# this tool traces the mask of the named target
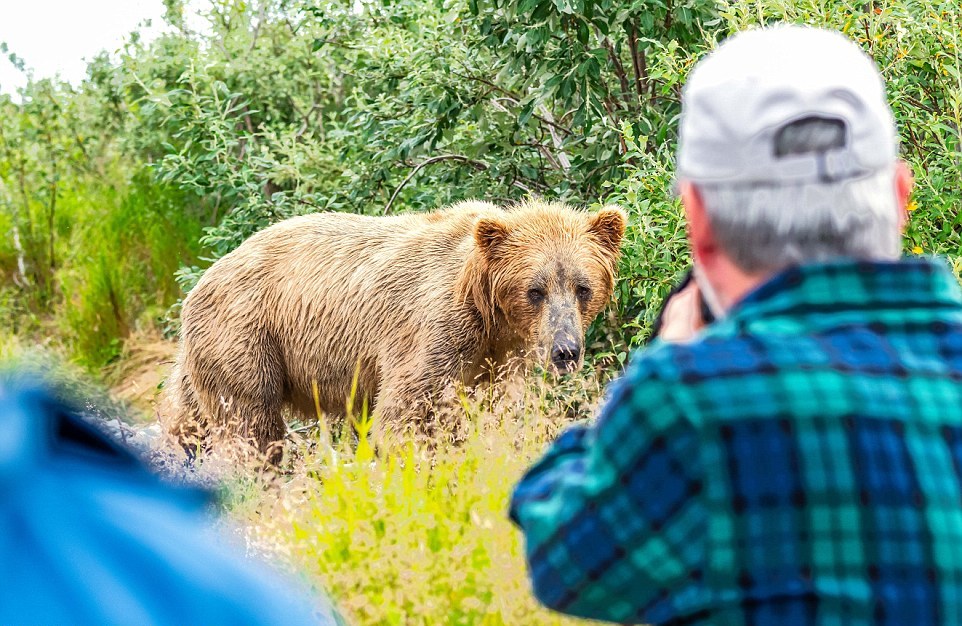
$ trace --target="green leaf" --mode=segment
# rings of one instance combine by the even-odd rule
[[[536,104],[535,100],[531,100],[523,107],[520,114],[518,118],[518,126],[525,126],[533,115]]]
[[[589,26],[587,22],[582,19],[578,21],[577,27],[577,31],[578,39],[583,45],[587,45],[589,38]]]

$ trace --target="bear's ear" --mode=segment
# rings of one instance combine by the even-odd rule
[[[621,242],[627,225],[627,216],[624,210],[616,205],[605,205],[599,212],[589,218],[588,233],[594,236],[602,246],[614,254],[619,253]]]
[[[474,235],[477,246],[487,255],[491,255],[496,248],[508,237],[508,227],[502,222],[492,218],[481,218],[476,222]]]

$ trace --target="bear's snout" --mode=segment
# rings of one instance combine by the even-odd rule
[[[579,341],[570,337],[570,336],[566,335],[555,341],[551,351],[551,364],[560,372],[570,372],[578,369],[581,360],[582,352],[582,347]]]

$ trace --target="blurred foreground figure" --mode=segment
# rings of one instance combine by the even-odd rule
[[[103,436],[43,390],[19,388],[0,379],[0,624],[338,624],[332,609],[320,603],[312,606],[307,595],[294,593],[296,588],[220,545],[204,513],[209,499],[201,492],[162,484],[134,457]]]
[[[877,69],[856,45],[836,33],[799,27],[782,27],[737,34],[696,66],[684,90],[677,169],[694,263],[694,281],[669,300],[658,339],[633,357],[594,426],[569,429],[517,487],[510,514],[524,531],[534,590],[544,604],[567,613],[625,623],[743,626],[962,625],[962,294],[954,276],[937,259],[900,260],[900,236],[912,180],[906,166],[898,160],[895,128]],[[707,302],[718,321],[704,327],[700,302]]]

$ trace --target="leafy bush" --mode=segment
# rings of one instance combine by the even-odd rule
[[[146,46],[133,46],[108,82],[134,116],[126,125],[127,142],[152,160],[158,178],[191,194],[218,219],[201,240],[208,252],[201,263],[183,268],[179,276],[184,289],[190,289],[207,263],[232,250],[253,232],[279,219],[310,211],[337,210],[371,213],[429,209],[476,196],[509,203],[532,193],[590,204],[615,191],[619,201],[639,194],[618,186],[648,165],[662,190],[644,206],[632,202],[627,208],[668,217],[670,176],[665,157],[678,107],[680,49],[704,46],[696,24],[710,13],[711,3],[695,0],[656,10],[644,4],[522,2],[470,3],[411,0],[405,2],[363,3],[363,11],[346,2],[303,2],[221,3],[210,7],[211,34],[198,46],[196,34],[183,31]],[[617,357],[649,317],[643,302],[626,300],[593,335],[599,350]],[[647,279],[619,287],[625,298],[651,293]],[[625,248],[629,269],[646,268],[633,248]],[[634,234],[629,239],[652,244],[651,234]],[[674,271],[656,280],[669,282]]]
[[[643,339],[661,296],[686,263],[677,203],[672,196],[672,157],[681,86],[694,61],[731,32],[765,23],[786,21],[838,28],[860,42],[882,67],[902,134],[904,155],[915,169],[918,185],[907,241],[907,250],[953,254],[960,248],[960,145],[959,8],[957,3],[743,2],[697,0],[625,3],[608,0],[517,0],[362,2],[272,0],[212,3],[208,9],[209,33],[193,33],[183,24],[183,2],[168,1],[170,33],[147,45],[134,37],[117,62],[101,56],[91,64],[89,79],[78,92],[45,80],[30,84],[19,107],[5,98],[0,150],[3,218],[17,228],[19,253],[10,238],[0,245],[0,269],[15,278],[17,257],[26,262],[30,308],[44,310],[62,299],[57,245],[76,221],[57,205],[95,179],[101,189],[119,157],[125,164],[120,180],[152,171],[163,186],[182,189],[183,214],[196,226],[207,221],[202,260],[191,247],[164,257],[188,261],[178,274],[183,289],[190,289],[207,263],[232,250],[250,234],[279,219],[310,211],[336,210],[372,213],[428,209],[475,196],[508,202],[533,194],[588,203],[621,201],[632,215],[616,306],[591,332],[596,356],[616,358]],[[98,316],[103,336],[77,349],[95,363],[109,357],[105,336],[121,336],[137,315],[112,323],[116,260],[88,255],[91,265],[91,310],[66,324],[75,329]]]
[[[492,0],[464,3],[409,0],[404,2],[364,3],[361,11],[341,2],[227,4],[211,11],[217,41],[172,84],[154,80],[151,101],[166,113],[165,124],[176,128],[176,147],[158,166],[163,178],[226,205],[224,217],[203,238],[216,259],[261,227],[284,217],[314,210],[342,210],[371,213],[429,209],[464,198],[481,197],[510,202],[531,193],[586,203],[620,201],[635,215],[629,234],[616,308],[592,332],[597,355],[616,357],[643,339],[658,301],[686,263],[677,203],[672,196],[672,157],[681,86],[693,62],[731,32],[765,23],[788,21],[840,28],[858,40],[883,68],[903,136],[904,152],[920,181],[907,248],[949,254],[959,248],[959,114],[957,5],[896,3],[882,6],[838,2],[810,5],[771,0],[751,5],[736,2],[622,3],[607,1]],[[267,94],[249,60],[279,46],[285,53],[270,66],[278,77]],[[321,65],[324,71],[312,87],[296,77]],[[181,282],[189,289],[203,267],[184,270]]]

